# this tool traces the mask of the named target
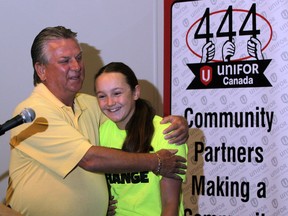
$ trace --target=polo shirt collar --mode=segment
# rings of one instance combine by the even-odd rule
[[[38,85],[34,88],[34,92],[38,94],[39,94],[44,97],[48,100],[50,101],[57,106],[61,108],[69,107],[67,106],[56,97],[43,83],[39,83],[41,84],[36,84]],[[79,95],[79,93],[78,93],[75,98],[74,101],[74,108],[75,110],[79,110],[83,111],[84,110],[88,108],[83,104],[80,104],[77,99],[77,98]]]

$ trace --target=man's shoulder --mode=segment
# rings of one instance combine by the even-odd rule
[[[90,113],[93,113],[97,115],[98,116],[103,116],[103,115],[98,104],[98,102],[95,96],[90,95],[85,93],[78,93],[75,98],[76,101],[77,99],[78,106],[80,106],[82,110],[86,110]],[[104,119],[103,120],[104,122]]]
[[[89,104],[94,106],[98,106],[98,103],[96,97],[85,93],[78,93],[75,98],[80,104]]]
[[[86,100],[84,99],[91,100],[96,100],[96,97],[86,93],[77,93],[76,98],[79,99],[83,99]]]

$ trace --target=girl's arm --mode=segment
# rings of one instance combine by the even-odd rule
[[[180,194],[181,192],[182,180],[177,180],[163,177],[160,183],[161,196],[162,206],[162,212],[161,216],[175,216],[179,214]]]

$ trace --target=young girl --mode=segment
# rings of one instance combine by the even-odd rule
[[[140,98],[140,87],[137,79],[133,71],[126,65],[120,62],[112,62],[99,70],[95,77],[95,89],[100,108],[105,115],[110,119],[100,126],[100,145],[107,147],[121,149],[128,152],[137,152],[141,153],[154,152],[164,148],[169,149],[178,149],[177,154],[187,158],[187,145],[171,145],[164,139],[163,130],[167,125],[159,124],[162,118],[156,115],[154,110],[146,100]],[[152,172],[132,172],[134,173],[106,174],[107,181],[111,188],[111,194],[117,202],[116,215],[147,215],[151,216],[168,215],[183,215],[184,213],[182,201],[181,188],[182,181],[185,176],[181,176],[178,180],[162,177]]]

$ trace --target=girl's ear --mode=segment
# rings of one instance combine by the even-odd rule
[[[45,65],[38,62],[34,64],[36,65],[34,66],[37,73],[37,74],[43,83],[46,79],[46,69]]]
[[[140,85],[136,85],[134,91],[133,95],[134,93],[134,100],[136,100],[140,98],[141,90],[141,89]]]

